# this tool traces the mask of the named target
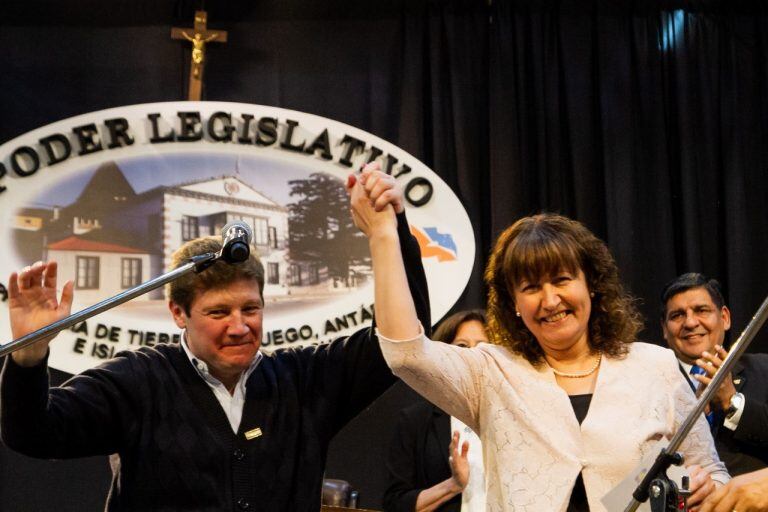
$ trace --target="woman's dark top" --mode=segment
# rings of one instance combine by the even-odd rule
[[[589,507],[583,480],[580,472],[575,484],[568,504],[567,512],[589,512]],[[580,395],[569,395],[570,400],[579,424],[581,424],[586,416],[592,399],[593,394],[584,394]]]

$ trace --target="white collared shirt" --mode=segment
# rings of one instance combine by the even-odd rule
[[[246,396],[246,388],[245,384],[248,378],[256,368],[263,356],[259,350],[248,368],[241,374],[239,379],[232,394],[229,393],[224,384],[211,374],[206,363],[192,353],[187,345],[186,336],[186,331],[184,331],[181,344],[192,365],[210,388],[219,402],[229,421],[233,432],[237,434],[241,420]]]

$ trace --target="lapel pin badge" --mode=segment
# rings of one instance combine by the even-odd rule
[[[261,428],[257,427],[248,431],[244,433],[246,440],[251,440],[258,437],[262,436],[262,432]]]

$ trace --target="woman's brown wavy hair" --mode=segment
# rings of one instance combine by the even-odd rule
[[[577,273],[579,269],[584,272],[589,291],[594,293],[588,327],[590,347],[612,357],[623,357],[628,351],[628,344],[635,341],[642,326],[641,317],[635,305],[635,299],[625,291],[619,279],[617,266],[606,244],[579,222],[557,214],[543,213],[520,219],[502,233],[498,238],[485,271],[485,282],[489,290],[487,308],[487,333],[491,342],[504,346],[527,359],[533,365],[542,364],[544,354],[541,346],[519,316],[515,315],[514,289],[523,280],[534,283],[563,271]]]

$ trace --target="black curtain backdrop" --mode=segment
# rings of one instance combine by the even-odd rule
[[[634,1],[632,8],[617,6],[617,2],[532,2],[526,4],[496,1],[492,10],[489,75],[491,234],[497,233],[518,217],[542,210],[557,211],[581,220],[609,243],[629,287],[641,300],[647,320],[646,340],[659,343],[658,295],[665,282],[682,272],[696,270],[718,278],[724,284],[737,332],[743,328],[768,291],[768,269],[760,262],[766,249],[768,181],[766,171],[766,86],[766,13],[748,4],[671,2],[667,10],[655,10]],[[764,335],[753,350],[768,348]]]
[[[296,0],[207,1],[210,27],[229,31],[228,43],[207,45],[204,99],[273,105],[312,113],[351,124],[395,143],[432,167],[458,194],[473,221],[479,251],[472,279],[456,309],[483,305],[482,266],[496,234],[519,217],[544,210],[560,212],[583,221],[610,245],[629,289],[640,299],[647,326],[642,339],[661,344],[657,298],[662,284],[683,271],[698,270],[722,280],[733,315],[733,332],[741,331],[768,291],[768,269],[761,260],[768,249],[768,148],[768,19],[762,3],[741,1],[391,0],[372,2],[329,0],[322,3]],[[162,0],[52,2],[43,0],[4,0],[0,28],[0,143],[61,118],[120,105],[185,99],[190,45],[170,39],[171,26],[189,26],[199,2]],[[0,510],[101,510],[109,481],[107,458],[52,462],[31,460],[1,448],[0,453]],[[382,463],[396,411],[413,397],[404,386],[397,386],[337,436],[329,455],[327,477],[344,478],[361,490],[362,506],[380,508],[385,470]],[[768,335],[762,334],[751,349],[766,352]],[[60,382],[66,375],[53,371],[53,381]]]

